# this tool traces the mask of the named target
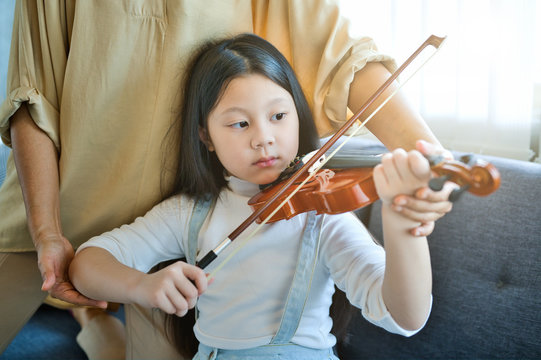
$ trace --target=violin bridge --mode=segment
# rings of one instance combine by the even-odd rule
[[[324,153],[308,170],[308,173],[312,174],[313,173],[318,170],[325,161],[326,157]],[[317,149],[303,156],[302,160],[303,164],[305,164],[317,153]]]
[[[318,182],[320,186],[320,191],[325,189],[329,183],[331,178],[335,175],[335,174],[336,173],[329,169],[325,169],[320,172],[313,177],[318,181]]]

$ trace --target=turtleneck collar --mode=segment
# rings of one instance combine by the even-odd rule
[[[243,196],[250,197],[260,192],[259,185],[238,178],[233,176],[226,176],[225,178],[228,183],[229,187],[233,192]]]

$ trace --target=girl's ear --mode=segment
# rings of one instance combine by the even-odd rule
[[[200,139],[207,147],[210,152],[214,151],[215,150],[211,140],[206,129],[199,127],[199,135]]]

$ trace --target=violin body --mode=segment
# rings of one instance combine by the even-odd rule
[[[375,202],[378,198],[373,179],[373,168],[353,168],[349,169],[339,169],[325,170],[310,180],[273,215],[267,222],[268,223],[291,218],[300,213],[311,211],[315,211],[319,214],[323,213],[330,214],[337,214],[355,210]],[[279,183],[257,194],[249,200],[248,204],[256,211],[261,207],[281,188],[283,184]],[[256,220],[259,224],[272,213],[273,209],[267,209]],[[278,198],[277,202],[281,203],[288,197],[291,192],[286,192]],[[304,174],[297,180],[299,185],[308,175]]]
[[[267,223],[291,218],[301,213],[315,211],[319,214],[338,214],[356,210],[368,205],[379,199],[375,187],[373,176],[373,168],[382,160],[380,155],[367,154],[362,150],[354,150],[336,154],[330,167],[320,171],[297,190],[298,186],[302,184],[308,176],[308,172],[303,174],[284,192],[275,200],[279,204],[284,204],[269,218],[273,212],[273,208],[266,209],[255,219],[259,224],[268,218]],[[467,162],[434,158],[429,158],[432,172],[439,177],[432,180],[440,180],[428,185],[435,191],[440,191],[445,181],[452,181],[461,187],[451,194],[450,200],[454,202],[464,190],[478,196],[486,196],[497,190],[500,184],[500,175],[496,168],[491,164],[481,159],[468,158]],[[248,203],[256,213],[284,186],[282,181],[262,191],[251,198]],[[292,191],[296,191],[291,197]]]

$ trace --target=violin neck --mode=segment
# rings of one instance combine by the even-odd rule
[[[343,149],[338,152],[330,159],[327,162],[323,167],[328,169],[332,168],[336,169],[357,168],[373,167],[380,163],[382,154],[380,151],[356,149],[352,149],[344,150]]]

